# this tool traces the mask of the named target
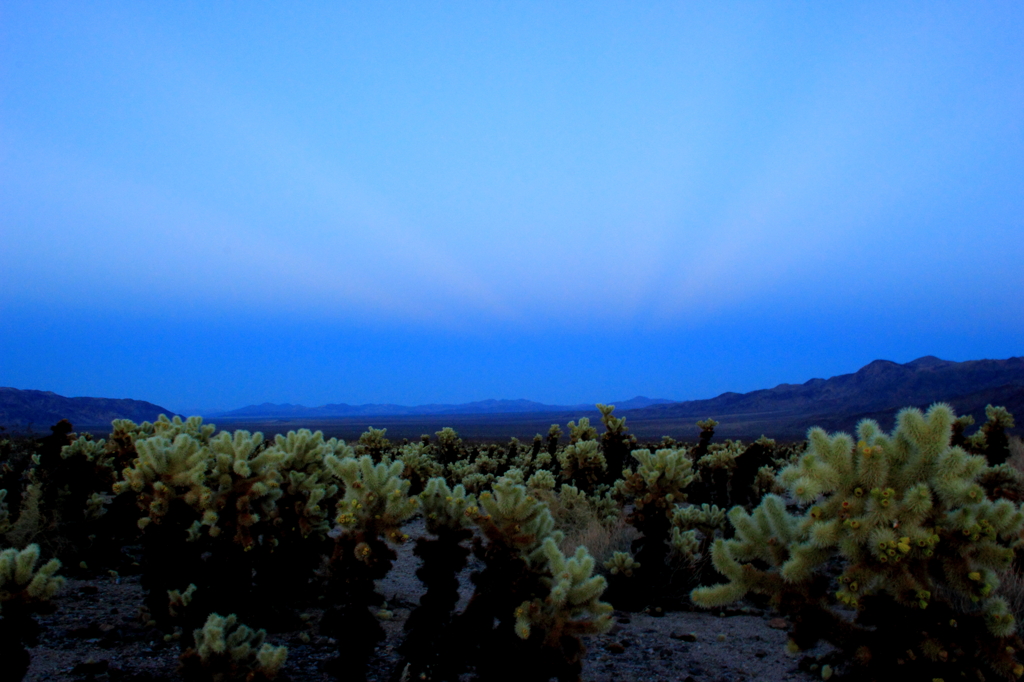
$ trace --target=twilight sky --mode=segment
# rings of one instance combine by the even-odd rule
[[[638,394],[686,400],[851,372],[877,357],[902,362],[930,354],[954,360],[1024,355],[1024,6],[1020,3],[488,3],[50,3],[0,1],[0,385],[84,395],[145,399],[175,410],[229,408],[257,402],[462,402],[487,398],[523,398],[558,403],[610,401]]]

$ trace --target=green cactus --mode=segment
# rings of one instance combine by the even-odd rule
[[[361,434],[355,447],[355,451],[357,455],[368,455],[376,462],[380,462],[391,448],[391,443],[386,437],[387,429],[376,429],[371,426],[365,432]]]
[[[987,405],[985,409],[987,421],[980,429],[967,440],[968,449],[973,453],[984,455],[987,459],[990,465],[1004,464],[1009,456],[1009,438],[1005,430],[1015,427],[1013,416],[1004,408]]]
[[[541,546],[543,562],[534,561],[533,569],[543,573],[542,584],[548,588],[548,594],[521,603],[514,613],[516,635],[523,640],[536,639],[540,641],[542,650],[549,652],[554,665],[558,667],[551,670],[562,680],[579,679],[582,656],[586,652],[578,636],[604,633],[611,627],[612,605],[599,601],[607,585],[603,576],[593,576],[594,561],[584,546],[578,547],[574,556],[567,559],[560,550],[554,538],[548,536]]]
[[[527,488],[531,490],[544,491],[552,491],[556,484],[555,476],[549,471],[542,469],[532,475],[526,482]]]
[[[437,442],[433,447],[433,453],[440,463],[447,464],[453,462],[460,458],[462,447],[462,441],[455,430],[449,427],[445,427],[440,431],[436,432]]]
[[[360,459],[327,457],[325,464],[345,485],[344,497],[338,502],[337,526],[330,532],[336,543],[330,562],[325,596],[329,605],[321,622],[321,631],[337,640],[340,655],[328,666],[332,673],[354,679],[364,678],[368,661],[376,644],[385,635],[378,621],[371,613],[371,608],[379,608],[385,599],[376,591],[375,581],[385,577],[397,555],[386,543],[401,544],[408,539],[401,526],[419,509],[419,499],[408,495],[410,481],[400,478],[404,465],[400,462],[374,464],[372,457],[363,455]]]
[[[549,428],[546,445],[547,453],[553,458],[556,456],[560,438],[562,434],[561,427],[557,424],[552,424]]]
[[[852,667],[881,680],[902,661],[907,674],[919,674],[922,679],[952,674],[1012,679],[1024,671],[1015,654],[1023,646],[1004,600],[994,595],[1002,574],[1009,566],[1024,523],[1024,512],[1007,500],[990,501],[977,481],[986,468],[984,459],[949,445],[955,415],[947,405],[936,404],[924,415],[914,408],[900,411],[894,433],[885,436],[874,421],[864,420],[858,427],[859,443],[844,434],[829,436],[819,428],[809,431],[810,448],[798,461],[781,472],[779,477],[796,500],[809,506],[803,514],[790,514],[781,498],[769,494],[751,514],[736,506],[729,513],[736,537],[714,543],[713,564],[729,582],[693,590],[692,601],[706,607],[719,607],[752,592],[766,595],[793,620],[792,640],[801,648],[825,638],[846,654]],[[836,561],[843,567],[837,585],[831,586],[828,570]],[[837,610],[840,606],[857,610],[852,623]]]
[[[422,443],[404,444],[395,461],[401,461],[404,467],[401,476],[410,481],[410,493],[418,495],[424,490],[426,484],[430,479],[443,474],[444,466],[434,458]]]
[[[557,677],[561,680],[578,680],[582,646],[577,636],[605,627],[608,606],[597,602],[604,580],[592,577],[593,562],[585,551],[566,562],[557,547],[563,539],[547,506],[522,485],[503,478],[495,482],[493,489],[478,496],[479,508],[473,517],[483,536],[474,541],[474,552],[486,567],[472,576],[476,589],[467,607],[456,621],[458,635],[470,655],[469,663],[475,667],[475,680],[490,680],[502,677],[533,682]],[[579,616],[588,611],[594,619]]]
[[[276,678],[287,657],[287,648],[283,646],[276,647],[264,642],[267,633],[263,629],[255,631],[239,622],[235,614],[224,617],[211,612],[202,628],[196,629],[194,635],[195,646],[188,649],[181,655],[179,671],[186,682],[268,682]]]
[[[40,552],[40,546],[33,544],[20,551],[12,548],[0,551],[0,658],[6,678],[17,682],[23,678],[29,666],[30,655],[26,647],[35,645],[40,627],[33,617],[33,613],[48,612],[52,609],[50,600],[64,584],[64,579],[56,574],[61,565],[58,560],[52,559],[42,566],[37,568]]]
[[[626,463],[626,459],[629,453],[636,445],[636,437],[627,434],[626,417],[614,417],[614,405],[596,404],[601,414],[601,420],[606,430],[601,437],[601,446],[607,465],[606,473],[603,479],[604,482],[611,484],[619,477]]]
[[[582,417],[579,421],[578,425],[573,421],[569,421],[568,426],[570,433],[570,444],[575,444],[581,441],[588,441],[595,440],[597,436],[597,432],[595,428],[591,426],[589,417]]]
[[[616,551],[608,561],[604,562],[604,566],[612,576],[622,576],[626,578],[630,578],[634,576],[634,571],[640,567],[639,562],[635,561],[631,554],[627,552]]]
[[[604,454],[599,450],[597,440],[579,440],[568,446],[558,453],[558,459],[561,466],[561,476],[564,481],[589,493],[593,491],[595,487],[603,478],[608,468]]]
[[[443,478],[431,478],[419,497],[427,531],[435,538],[422,537],[417,539],[414,554],[424,561],[416,574],[426,588],[419,605],[410,615],[404,626],[407,636],[399,648],[402,659],[398,667],[398,675],[408,679],[457,679],[461,658],[459,652],[462,645],[451,626],[454,610],[459,598],[459,582],[456,575],[465,567],[469,549],[463,544],[472,537],[473,517],[478,510],[475,498],[460,485],[451,490]]]
[[[701,430],[699,440],[690,455],[693,460],[697,461],[708,453],[711,441],[714,435],[714,430],[718,423],[716,420],[709,418],[697,422],[696,425]]]
[[[631,550],[641,565],[637,580],[630,583],[629,587],[640,591],[623,595],[616,584],[613,599],[617,598],[624,608],[634,609],[672,598],[667,588],[671,576],[667,562],[672,518],[677,504],[684,502],[687,497],[685,490],[694,480],[691,461],[683,449],[662,449],[652,454],[648,449],[639,449],[631,453],[637,464],[636,471],[629,467],[623,471],[623,478],[615,483],[614,496],[625,503],[632,503],[634,509],[625,519],[641,533],[641,537],[632,543]]]

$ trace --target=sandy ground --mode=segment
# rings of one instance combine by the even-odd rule
[[[724,613],[671,612],[659,617],[650,614],[616,612],[616,623],[608,634],[588,638],[582,679],[592,682],[623,680],[706,682],[791,681],[821,679],[814,657],[825,654],[825,647],[795,655],[786,653],[785,623],[774,614],[741,605]],[[176,679],[178,644],[164,642],[158,632],[140,625],[137,616],[143,593],[137,576],[70,581],[56,600],[57,612],[39,618],[44,630],[38,646],[31,649],[32,663],[27,679],[31,682],[85,680],[138,681]],[[414,573],[419,561],[412,553],[412,542],[400,548],[397,564],[380,586],[393,616],[383,623],[389,637],[377,649],[368,679],[386,682],[398,661],[394,651],[403,638],[402,626],[423,590]],[[321,670],[322,663],[337,653],[332,641],[315,633],[315,612],[307,630],[270,634],[268,641],[289,646],[289,656],[283,672],[293,681],[331,682],[335,679]],[[472,592],[468,573],[479,566],[471,564],[462,575],[463,605]]]

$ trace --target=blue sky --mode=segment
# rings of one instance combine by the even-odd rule
[[[850,372],[878,357],[904,362],[929,353],[953,360],[1024,355],[1024,8],[1018,3],[303,3],[25,3],[2,1],[0,11],[0,386],[149,400],[173,409],[230,407],[259,402],[462,402],[490,397],[569,403],[647,396],[697,398]]]

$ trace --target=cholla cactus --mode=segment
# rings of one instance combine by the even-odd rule
[[[408,495],[410,483],[400,477],[404,466],[399,462],[375,465],[368,455],[358,459],[348,458],[341,460],[337,464],[327,463],[332,470],[345,484],[344,497],[337,504],[338,514],[336,520],[342,532],[350,531],[369,536],[386,538],[389,542],[402,543],[409,537],[401,531],[402,524],[418,510],[418,499]],[[362,550],[358,553],[365,560],[369,556]]]
[[[708,445],[703,455],[696,459],[695,464],[697,479],[691,487],[689,498],[694,504],[707,503],[728,506],[730,505],[733,472],[737,469],[740,457],[745,454],[746,450],[741,442],[728,440],[726,442]]]
[[[391,448],[391,443],[386,437],[386,433],[387,429],[376,429],[371,426],[359,438],[358,443],[355,448],[357,455],[368,455],[376,462],[380,462]]]
[[[625,465],[627,456],[636,444],[636,438],[631,435],[627,435],[628,429],[625,425],[626,417],[617,417],[613,416],[615,405],[596,404],[601,414],[601,420],[606,429],[605,433],[601,437],[602,450],[607,463],[607,471],[604,480],[609,483],[613,482],[621,473]]]
[[[321,622],[321,630],[338,641],[339,656],[331,666],[338,675],[364,675],[366,665],[375,645],[384,635],[383,629],[369,610],[384,603],[384,599],[376,590],[374,581],[384,578],[397,555],[384,541],[399,544],[409,539],[401,525],[419,509],[419,499],[408,495],[410,482],[399,477],[404,465],[400,462],[375,465],[371,457],[365,455],[359,458],[327,459],[325,464],[345,485],[344,497],[338,504],[337,527],[331,532],[335,545],[329,568],[326,596],[330,605]]]
[[[279,466],[286,454],[276,449],[263,449],[263,434],[240,430],[230,434],[222,432],[209,441],[210,467],[207,478],[209,483],[200,491],[197,507],[202,515],[202,525],[207,526],[210,536],[217,537],[224,527],[233,530],[233,540],[244,549],[251,549],[256,541],[252,529],[255,524],[272,516],[276,510],[276,500],[282,496]]]
[[[573,420],[567,424],[570,431],[570,444],[575,444],[581,441],[588,441],[596,439],[597,433],[596,429],[590,425],[590,421],[588,417],[582,417],[577,425]]]
[[[707,454],[710,447],[710,442],[714,435],[714,430],[718,423],[716,420],[709,418],[696,423],[697,427],[701,429],[700,438],[691,455],[694,461],[698,460],[702,457]]]
[[[603,564],[612,576],[622,576],[628,578],[633,577],[634,571],[640,567],[640,564],[634,559],[630,553],[618,551],[613,553],[612,557]]]
[[[809,431],[810,449],[779,476],[796,500],[812,505],[803,516],[790,515],[780,497],[768,496],[751,515],[736,507],[728,514],[737,532],[733,539],[716,541],[713,552],[714,565],[730,582],[694,590],[691,598],[701,606],[718,607],[752,591],[768,595],[794,619],[793,640],[802,647],[824,638],[836,644],[870,675],[884,675],[900,660],[926,678],[954,673],[1002,677],[1020,676],[1024,671],[1014,652],[1022,647],[1005,602],[995,595],[1000,573],[1009,567],[1024,521],[1024,512],[1007,500],[989,501],[977,481],[985,469],[985,460],[949,445],[954,412],[940,403],[923,415],[916,409],[902,410],[892,435],[884,435],[873,421],[860,422],[858,444],[844,433],[829,437],[820,428]],[[826,563],[835,558],[843,563],[838,589],[829,598]],[[833,603],[857,609],[857,619],[851,624],[834,612]]]
[[[404,467],[402,477],[410,481],[410,494],[418,494],[422,492],[428,480],[434,477],[443,475],[444,467],[433,457],[422,443],[413,443],[403,446],[395,461],[401,461]]]
[[[549,653],[555,667],[548,668],[548,676],[557,675],[559,679],[578,679],[585,650],[578,636],[604,633],[611,627],[612,606],[599,600],[607,586],[603,576],[593,576],[594,561],[584,546],[579,547],[573,557],[567,559],[561,552],[553,538],[547,537],[541,547],[543,562],[533,568],[545,572],[540,582],[549,589],[547,594],[521,603],[514,613],[516,634],[520,639],[527,640],[534,636],[540,641],[542,649]]]
[[[716,531],[724,529],[726,518],[726,511],[714,505],[705,504],[699,506],[689,505],[677,507],[672,516],[672,525],[681,531],[698,530],[705,535],[711,535]]]
[[[546,505],[531,495],[523,485],[514,483],[506,479],[499,479],[494,485],[492,491],[486,491],[478,497],[479,509],[475,519],[482,532],[491,542],[517,551],[528,557],[537,550],[545,538],[554,533],[561,538],[561,534],[554,531],[555,523]]]
[[[473,518],[478,511],[475,500],[460,484],[451,490],[443,478],[431,478],[419,496],[427,530],[434,538],[422,537],[417,539],[414,554],[422,559],[423,563],[416,573],[427,589],[403,628],[409,633],[399,649],[402,659],[399,669],[404,670],[406,679],[455,679],[458,675],[461,642],[450,626],[454,609],[459,599],[459,582],[456,576],[465,566],[469,550],[463,543],[471,538]]]
[[[670,577],[666,561],[669,549],[671,518],[677,504],[686,500],[685,488],[694,480],[691,462],[683,449],[662,449],[653,454],[647,448],[631,452],[638,465],[635,472],[630,468],[623,470],[623,479],[616,482],[614,493],[620,501],[633,503],[634,509],[626,519],[643,535],[632,543],[631,550],[642,565],[640,570],[642,579],[631,583],[638,593],[622,595],[617,588],[619,600],[634,607],[665,599],[671,596],[666,590]]]
[[[116,495],[131,489],[136,493],[138,504],[145,514],[138,522],[141,529],[152,523],[161,523],[177,499],[191,505],[197,504],[211,463],[208,452],[201,443],[190,435],[181,432],[173,441],[161,436],[135,440],[135,447],[139,455],[133,467],[125,469],[122,473],[123,480],[114,484],[113,489]]]
[[[616,483],[615,490],[619,497],[633,502],[638,513],[663,516],[673,512],[675,504],[684,501],[687,496],[684,491],[694,479],[692,464],[682,449],[661,449],[653,454],[647,449],[633,451],[632,455],[638,464],[635,471],[631,468],[624,470],[622,479]]]
[[[554,475],[549,471],[543,469],[536,471],[526,482],[527,489],[542,491],[551,491],[554,489],[556,482]]]
[[[263,629],[255,631],[239,622],[235,614],[224,617],[212,612],[208,617],[204,626],[194,632],[195,647],[187,650],[182,654],[180,669],[183,678],[189,682],[262,682],[275,679],[286,660],[288,651],[284,646],[275,647],[265,642],[266,633]]]
[[[561,427],[557,424],[552,424],[549,428],[546,445],[547,452],[552,458],[556,456],[560,438],[562,434]]]
[[[351,457],[354,453],[353,449],[337,439],[324,440],[322,432],[311,432],[307,429],[301,429],[297,432],[291,430],[286,436],[276,435],[273,448],[283,454],[278,467],[283,477],[281,484],[283,493],[278,505],[281,524],[287,531],[297,531],[303,539],[315,535],[322,538],[330,529],[330,509],[337,501],[339,490],[336,477],[324,464],[328,458],[336,462],[345,457]]]
[[[5,675],[16,681],[21,680],[27,671],[31,658],[26,647],[35,645],[39,627],[31,615],[48,609],[50,600],[64,584],[64,579],[56,574],[60,567],[60,561],[53,559],[37,569],[40,552],[39,545],[32,544],[22,550],[6,549],[0,552],[0,655]]]
[[[600,618],[606,608],[590,601],[604,580],[591,580],[592,560],[584,555],[578,555],[568,578],[562,575],[569,567],[556,547],[563,539],[547,506],[522,485],[502,478],[488,491],[479,496],[479,510],[474,517],[486,540],[474,540],[474,552],[485,564],[485,569],[472,575],[476,590],[469,604],[457,621],[462,641],[474,657],[471,662],[476,667],[476,679],[487,680],[504,677],[530,681],[547,680],[556,675],[561,679],[576,679],[581,645],[565,628],[572,629],[573,609],[594,607],[593,613]],[[526,632],[527,640],[521,639],[523,622],[537,624],[536,637]],[[563,598],[562,593],[553,591],[556,585],[575,586],[578,591]],[[549,637],[560,627],[564,635],[556,647]],[[553,567],[563,569],[555,576]],[[580,619],[580,628],[587,619]]]
[[[599,451],[597,440],[580,440],[563,449],[558,455],[563,480],[590,493],[607,472],[607,464],[604,454]]]
[[[440,431],[436,432],[437,442],[435,448],[437,459],[441,462],[446,464],[459,459],[461,448],[462,450],[462,442],[455,430],[449,427],[445,427]]]
[[[997,465],[1005,462],[1009,454],[1009,439],[1005,430],[1015,427],[1015,423],[1012,415],[1005,408],[986,405],[986,413],[987,421],[979,430],[966,441],[971,452],[985,455],[990,465]]]
[[[471,516],[476,510],[476,501],[473,495],[467,494],[463,486],[457,485],[451,490],[443,478],[436,477],[429,480],[424,490],[419,496],[427,531],[437,536],[447,530],[460,530],[472,524]]]
[[[22,550],[10,549],[0,551],[0,615],[6,618],[8,614],[24,609],[32,610],[39,605],[50,600],[64,584],[64,579],[56,574],[62,564],[53,558],[41,567],[36,567],[41,552],[38,545],[32,544]]]

